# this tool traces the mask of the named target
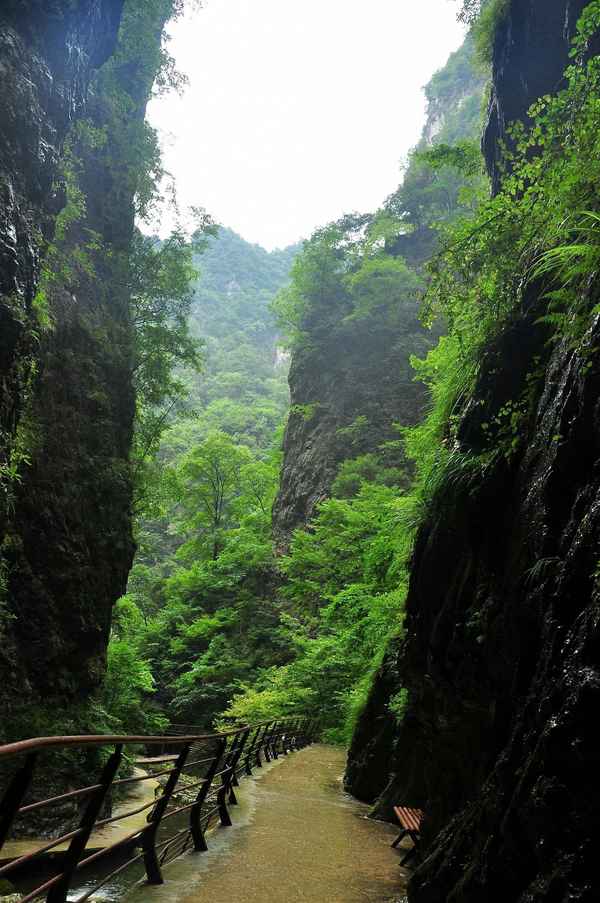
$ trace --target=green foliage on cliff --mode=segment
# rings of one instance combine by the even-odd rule
[[[303,346],[328,338],[331,329],[340,330],[357,320],[367,320],[372,314],[392,328],[405,313],[408,304],[415,301],[421,284],[418,275],[406,265],[402,258],[390,255],[386,248],[386,241],[402,233],[402,224],[383,214],[379,216],[349,216],[316,232],[306,244],[293,265],[291,285],[279,293],[273,305],[281,327],[286,331],[292,349],[298,353]]]
[[[406,180],[386,208],[403,227],[434,227],[440,243],[425,266],[425,319],[443,321],[447,331],[424,359],[413,359],[416,375],[428,385],[431,395],[431,412],[420,425],[403,431],[407,451],[416,468],[416,481],[408,494],[392,489],[387,503],[396,515],[377,529],[388,488],[374,487],[372,475],[349,500],[333,499],[323,503],[308,532],[298,532],[281,566],[287,577],[281,594],[295,604],[314,611],[317,625],[292,664],[235,699],[230,714],[267,710],[266,700],[282,708],[291,684],[304,690],[304,699],[332,711],[333,736],[340,736],[339,724],[350,724],[358,687],[368,688],[368,666],[377,664],[387,637],[400,630],[403,592],[407,579],[407,561],[414,531],[444,505],[455,503],[457,491],[468,494],[485,482],[486,473],[502,456],[510,462],[523,451],[520,436],[540,394],[538,361],[534,359],[523,392],[481,418],[478,454],[462,450],[460,428],[488,354],[495,341],[526,314],[536,321],[552,342],[566,342],[591,358],[597,353],[585,340],[599,307],[591,287],[600,262],[600,211],[597,200],[598,164],[598,97],[600,93],[600,58],[587,59],[589,44],[600,28],[600,3],[589,3],[579,24],[564,90],[542,98],[530,109],[531,125],[515,124],[510,129],[510,146],[505,149],[502,188],[494,198],[487,196],[481,161],[473,144],[465,140],[452,144],[441,141],[414,153]],[[297,260],[292,286],[277,303],[294,327],[293,347],[303,349],[303,326],[313,317],[330,329],[335,321],[354,315],[356,308],[349,288],[355,268],[364,268],[363,248],[369,248],[369,222],[365,218],[352,220],[341,241],[332,231],[316,237],[318,254]],[[497,23],[504,7],[498,4],[484,8],[481,28]],[[398,251],[387,223],[386,243],[376,249],[378,258]],[[352,485],[352,466],[348,463],[341,471],[336,489]],[[397,694],[392,713],[401,718],[405,699]],[[366,616],[375,619],[381,634],[371,634]],[[530,311],[531,296],[540,297],[543,303]],[[363,503],[372,499],[377,503],[368,515]],[[324,288],[322,295],[313,289],[319,278]],[[333,306],[326,307],[330,290]]]
[[[477,462],[463,461],[457,437],[461,411],[469,398],[489,344],[527,309],[529,285],[541,286],[546,307],[534,311],[537,321],[544,324],[553,342],[567,340],[585,350],[587,330],[598,309],[588,287],[600,261],[600,219],[597,201],[598,159],[598,97],[600,93],[600,57],[586,58],[588,45],[600,26],[600,4],[590,2],[579,24],[564,90],[539,99],[530,110],[531,125],[516,123],[510,129],[511,147],[506,149],[502,187],[496,196],[481,203],[477,215],[444,227],[442,249],[429,265],[428,312],[433,316],[443,316],[448,324],[448,334],[424,361],[416,362],[417,373],[430,384],[435,406],[424,424],[409,433],[408,443],[419,472],[419,485],[425,499],[436,499],[436,488],[446,484],[459,465],[472,469]],[[537,397],[535,361],[525,394],[506,403],[482,428],[484,439],[479,460],[480,476],[495,455],[513,456],[520,448],[519,435]]]
[[[4,159],[13,180],[7,222],[16,233],[15,248],[28,247],[25,257],[15,251],[14,268],[26,266],[28,286],[19,301],[18,346],[15,351],[16,382],[7,408],[11,435],[0,437],[9,450],[0,467],[0,602],[3,638],[0,662],[3,678],[15,687],[5,693],[10,703],[24,684],[31,696],[47,694],[78,700],[100,681],[104,668],[104,648],[114,596],[121,590],[133,549],[130,533],[132,465],[129,457],[135,388],[138,392],[138,440],[143,432],[141,421],[178,389],[171,368],[196,356],[187,331],[186,284],[190,276],[191,250],[175,236],[158,247],[136,236],[132,247],[135,217],[147,215],[164,190],[157,137],[143,118],[151,90],[179,83],[166,49],[164,25],[182,6],[170,0],[128,0],[123,4],[22,4],[16,30],[22,29],[23,45],[8,29],[12,57],[29,48],[15,69],[17,92],[9,101],[25,113],[12,123],[24,136],[6,129]],[[112,26],[124,8],[116,48],[101,66],[113,43]],[[125,658],[112,656],[109,675],[126,666]],[[95,715],[109,703],[93,700]],[[35,47],[38,28],[46,38]],[[39,289],[29,305],[29,288]],[[132,683],[123,671],[123,685]],[[18,85],[28,86],[22,97]]]
[[[133,225],[134,214],[147,221],[157,206],[165,202],[164,177],[157,135],[144,118],[145,105],[152,92],[179,89],[182,83],[167,49],[166,22],[183,12],[179,0],[129,0],[124,4],[116,51],[96,73],[85,118],[74,121],[62,149],[55,190],[62,203],[51,240],[40,238],[41,274],[37,292],[32,302],[35,324],[31,339],[38,345],[42,334],[53,329],[57,310],[60,317],[67,291],[75,303],[79,296],[97,295],[99,310],[90,312],[84,305],[73,305],[73,315],[88,334],[90,344],[104,345],[105,354],[117,361],[132,341],[134,348],[130,383],[136,394],[137,420],[134,457],[138,466],[156,447],[165,421],[163,407],[169,408],[187,393],[174,373],[175,366],[199,366],[198,344],[190,336],[188,323],[194,247],[178,229],[163,243],[143,236]],[[83,370],[94,363],[79,352],[78,366]],[[199,245],[202,231],[210,231],[210,221],[205,217],[197,237]],[[21,463],[15,449],[12,471]],[[38,368],[32,363],[31,382],[35,380]],[[104,389],[99,388],[93,401],[100,399]],[[115,211],[120,211],[121,221],[115,222]],[[102,183],[102,190],[97,192],[96,180]],[[123,314],[128,303],[130,317]]]

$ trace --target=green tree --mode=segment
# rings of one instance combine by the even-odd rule
[[[235,444],[228,435],[219,430],[209,434],[203,442],[190,451],[179,467],[179,473],[181,489],[180,504],[182,514],[181,525],[186,533],[194,535],[184,548],[187,555],[192,551],[196,554],[208,549],[213,560],[217,559],[223,547],[225,531],[232,526],[234,503],[241,491],[241,468],[250,461],[250,453],[247,448]]]

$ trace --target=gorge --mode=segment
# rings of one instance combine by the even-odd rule
[[[2,743],[50,734],[158,733],[183,723],[201,731],[319,713],[322,740],[349,748],[343,786],[379,819],[392,822],[394,804],[424,809],[422,852],[406,889],[409,903],[551,903],[598,900],[594,855],[599,804],[593,720],[598,688],[598,352],[600,4],[595,0],[468,0],[458,8],[466,40],[426,85],[427,120],[398,187],[375,212],[348,213],[299,244],[269,253],[201,213],[189,235],[178,226],[161,240],[137,229],[165,189],[156,136],[144,118],[151,92],[179,83],[163,29],[183,8],[169,0],[80,0],[76,3],[26,1],[0,9],[0,376],[0,694]]]

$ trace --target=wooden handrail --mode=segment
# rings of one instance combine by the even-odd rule
[[[34,851],[4,863],[0,873],[13,875],[48,850],[70,841],[62,865],[52,864],[59,872],[26,894],[25,901],[45,899],[49,903],[65,903],[78,871],[93,862],[106,861],[106,868],[111,869],[110,855],[120,849],[126,851],[127,861],[103,876],[96,889],[105,885],[109,879],[143,857],[149,883],[163,883],[162,864],[178,855],[191,844],[198,853],[207,849],[205,833],[216,814],[224,826],[232,824],[228,808],[236,803],[235,789],[244,773],[251,774],[253,765],[262,766],[262,756],[268,761],[312,742],[316,734],[316,720],[289,716],[252,725],[239,725],[223,732],[155,735],[86,735],[31,738],[0,746],[3,774],[13,758],[16,767],[0,803],[0,851],[6,841],[15,818],[24,819],[44,806],[51,811],[51,807],[67,800],[82,801],[80,821],[74,829]],[[44,800],[26,801],[35,780],[44,776],[43,755],[45,751],[112,747],[112,753],[88,787],[72,789]],[[170,747],[177,754],[167,757],[173,767],[133,777],[117,778],[119,765],[124,760],[123,748],[129,745]],[[114,816],[106,815],[106,803],[112,788],[125,784],[134,784],[159,776],[167,776],[161,794],[154,800]],[[94,852],[90,848],[90,839],[97,828],[123,821],[148,809],[147,824]],[[181,830],[181,819],[173,825],[174,834],[157,843],[157,833],[161,824],[189,812],[189,825]],[[194,800],[181,806],[176,802],[183,791],[196,793]],[[193,751],[200,742],[214,747],[195,759]],[[189,775],[197,780],[186,784],[180,780],[186,769],[201,769]],[[149,762],[158,766],[161,760],[154,757]],[[93,889],[86,893],[85,900],[93,893]]]
[[[224,732],[188,735],[168,735],[156,736],[134,735],[73,735],[32,738],[7,744],[0,746],[0,758],[22,754],[55,747],[99,746],[113,744],[176,745],[214,739],[224,736],[236,735],[242,728],[238,727]]]

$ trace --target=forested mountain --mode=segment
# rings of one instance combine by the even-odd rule
[[[164,435],[158,459],[157,504],[163,517],[142,520],[139,551],[126,598],[119,604],[110,655],[110,682],[122,684],[122,670],[146,662],[137,692],[140,699],[154,680],[154,705],[176,719],[207,725],[223,715],[245,720],[323,708],[329,737],[346,737],[390,633],[395,631],[405,592],[407,541],[393,527],[407,506],[398,491],[408,488],[411,470],[398,426],[418,420],[425,396],[423,387],[415,384],[409,356],[425,353],[432,342],[416,314],[423,281],[420,266],[436,242],[431,226],[441,216],[448,221],[472,205],[483,180],[467,138],[477,132],[483,81],[472,66],[473,46],[469,40],[429,86],[430,114],[419,149],[413,154],[402,186],[375,215],[349,217],[318,232],[303,248],[268,254],[223,229],[197,259],[202,272],[191,311],[192,329],[204,342],[204,372],[186,376],[194,416],[179,421]],[[271,508],[279,482],[281,431],[289,403],[284,384],[286,361],[276,348],[285,338],[294,359],[290,380],[294,396],[283,448],[295,485],[318,486],[315,498],[333,488],[334,497],[319,508],[308,530],[298,529],[286,556],[273,554]],[[463,174],[442,150],[458,130],[465,138],[460,152],[471,168]],[[298,359],[315,395],[298,395]],[[275,535],[281,547],[281,496],[274,510]],[[274,298],[278,327],[270,307],[275,289],[286,281],[294,257],[290,281]],[[437,158],[428,159],[434,129]],[[215,500],[214,478],[222,488],[222,499]],[[332,391],[325,400],[318,393],[324,386]],[[328,483],[321,482],[322,466],[328,469]],[[290,473],[284,469],[282,494]],[[129,705],[128,720],[138,715]]]
[[[263,448],[271,443],[273,431],[280,425],[289,404],[287,385],[287,359],[282,349],[275,317],[270,307],[277,291],[286,284],[297,247],[269,253],[259,246],[249,244],[230,230],[221,227],[216,238],[211,239],[197,260],[201,276],[195,288],[190,320],[191,332],[204,342],[204,366],[190,386],[189,404],[208,425]]]
[[[275,294],[286,282],[297,248],[268,252],[243,240],[232,231],[221,227],[195,259],[200,274],[193,287],[189,319],[190,332],[201,341],[203,362],[198,372],[189,369],[179,374],[186,390],[185,412],[170,416],[170,426],[162,435],[158,455],[143,479],[144,495],[138,521],[138,549],[126,597],[117,604],[109,655],[109,711],[128,723],[149,724],[147,692],[155,689],[153,707],[173,719],[209,728],[226,707],[241,682],[253,682],[261,666],[280,664],[290,656],[289,643],[280,635],[279,617],[274,598],[274,561],[270,538],[270,511],[277,485],[279,465],[278,439],[288,407],[287,366],[271,305]]]

